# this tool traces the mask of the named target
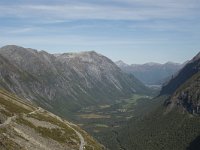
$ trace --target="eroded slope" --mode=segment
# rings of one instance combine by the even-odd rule
[[[7,149],[11,150],[22,149],[33,150],[37,149],[38,150],[73,150],[94,149],[100,150],[104,148],[85,132],[75,125],[39,107],[24,102],[16,96],[9,93],[4,90],[0,90],[0,149]]]

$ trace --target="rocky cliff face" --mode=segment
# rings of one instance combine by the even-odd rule
[[[183,107],[184,109],[190,113],[195,114],[200,114],[200,73],[198,73],[192,77],[178,89],[176,91],[173,95],[171,101],[171,102],[177,106]]]
[[[200,67],[200,54],[199,54],[196,56],[190,61],[186,65],[167,85],[165,85],[161,91],[161,94],[171,94],[171,98],[164,103],[170,107],[172,107],[177,106],[182,108],[186,111],[193,114],[200,114],[200,71],[199,73]]]
[[[39,51],[11,45],[0,48],[0,60],[1,62],[0,67],[1,71],[0,78],[0,86],[19,95],[39,104],[44,107],[51,110],[59,110],[60,113],[65,114],[70,111],[75,111],[82,107],[102,103],[110,103],[118,99],[128,97],[134,93],[142,93],[149,90],[134,77],[131,77],[124,73],[109,59],[95,52],[70,53],[62,54],[50,54],[44,51]]]

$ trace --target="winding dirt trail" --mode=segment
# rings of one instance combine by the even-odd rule
[[[49,112],[49,115],[55,118],[64,123],[76,133],[80,140],[80,143],[79,150],[84,150],[85,148],[86,143],[83,136],[81,136],[83,135],[71,126],[77,126],[75,124],[71,123],[66,120],[64,120],[57,116],[52,113]]]
[[[81,136],[83,135],[71,126],[76,126],[76,125],[65,120],[64,120],[57,116],[49,112],[48,113],[49,115],[55,118],[64,123],[71,129],[76,133],[80,140],[80,143],[79,150],[84,150],[85,148],[86,143],[83,136]],[[42,112],[44,110],[40,107],[37,107],[39,108],[34,111],[29,113],[30,114],[34,114],[40,111]]]
[[[37,109],[27,114],[30,114],[28,115],[34,114],[40,111],[42,111],[42,109],[43,108],[39,107]]]
[[[50,115],[66,124],[66,125],[76,133],[80,140],[80,143],[79,150],[84,150],[85,148],[86,143],[83,136],[81,136],[83,135],[71,126],[76,126],[76,125],[71,123],[67,121],[65,121],[59,117],[49,112],[49,116]],[[1,124],[0,123],[0,128],[3,128],[10,124],[12,120],[16,119],[17,116],[15,115],[11,117],[8,117],[6,121]],[[32,138],[27,136],[26,134],[15,128],[15,131],[19,133],[28,139],[33,141],[33,139]],[[34,114],[40,111],[43,111],[43,109],[39,107],[37,107],[39,108],[29,113],[30,114]],[[39,146],[43,148],[45,148],[45,146],[40,143],[38,143]],[[36,142],[35,140],[34,142]]]
[[[8,117],[6,121],[1,124],[0,123],[0,128],[4,128],[6,126],[10,124],[13,119],[16,119],[17,116],[11,116],[13,117]]]
[[[76,133],[79,138],[81,143],[80,144],[79,150],[84,150],[86,143],[81,133],[76,130],[67,123],[65,122],[68,126],[70,128]]]

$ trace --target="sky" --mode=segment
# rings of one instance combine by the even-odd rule
[[[183,62],[190,59],[200,51],[200,0],[0,0],[0,47],[7,45],[17,45],[25,47],[48,51],[50,53],[59,53],[70,52],[89,51],[93,50],[110,58],[114,61],[121,60],[129,64],[139,64],[149,62],[155,62],[164,63],[169,61],[178,62]]]

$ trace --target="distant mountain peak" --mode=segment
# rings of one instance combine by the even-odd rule
[[[130,66],[121,60],[120,60],[115,62],[117,65],[117,66],[121,67],[125,67]]]
[[[180,63],[172,62],[173,61],[169,61],[163,64],[168,65],[182,65]]]
[[[75,63],[81,65],[81,63],[92,63],[93,65],[96,64],[97,66],[101,66],[102,63],[105,68],[106,66],[106,64],[111,65],[109,64],[115,65],[110,59],[94,51],[86,51],[82,52],[76,53],[71,53],[57,54],[53,56],[56,56],[57,60],[62,61],[60,62],[70,63],[68,62]],[[112,68],[111,66],[110,70]],[[107,67],[109,67],[108,65]]]
[[[200,51],[192,60],[192,61],[196,61],[200,59]]]
[[[154,62],[153,62],[149,62],[142,65],[155,66],[160,66],[162,64]]]
[[[52,54],[57,57],[62,56],[62,57],[71,58],[85,56],[96,56],[94,55],[98,56],[102,56],[102,55],[94,51],[84,51],[80,52],[72,52],[66,53]]]

